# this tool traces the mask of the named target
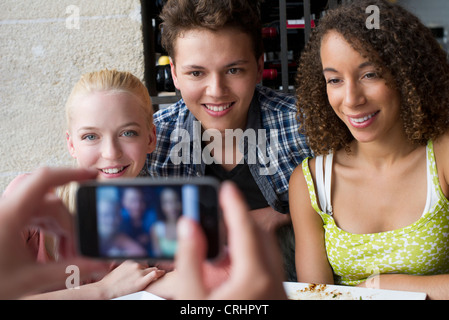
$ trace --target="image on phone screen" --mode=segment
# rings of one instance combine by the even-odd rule
[[[96,203],[98,238],[98,247],[100,256],[109,257],[151,257],[158,258],[173,257],[177,249],[176,222],[182,215],[187,216],[198,221],[200,216],[198,185],[189,185],[177,186],[172,186],[100,186],[96,188]]]

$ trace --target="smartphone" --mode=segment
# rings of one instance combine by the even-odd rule
[[[181,216],[186,216],[195,220],[200,224],[206,236],[208,245],[207,258],[212,260],[218,257],[222,251],[223,242],[221,213],[218,203],[219,181],[210,177],[198,177],[185,179],[147,178],[123,179],[116,179],[109,181],[92,181],[80,184],[77,193],[76,202],[77,208],[76,221],[78,236],[78,247],[80,254],[88,257],[112,259],[143,259],[151,261],[172,260],[177,250],[176,223]]]

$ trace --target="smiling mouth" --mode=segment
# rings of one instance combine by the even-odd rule
[[[351,117],[351,120],[356,123],[362,123],[370,119],[378,113],[380,111],[377,111],[373,113],[364,117],[358,118]]]
[[[129,166],[123,166],[125,167],[108,168],[104,169],[100,169],[103,173],[110,174],[117,174],[122,172]]]
[[[208,110],[216,112],[220,112],[230,108],[234,103],[233,102],[231,103],[223,104],[219,105],[215,105],[203,104]]]

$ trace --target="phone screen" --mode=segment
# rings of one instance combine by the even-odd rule
[[[100,185],[81,188],[78,192],[78,213],[81,253],[90,256],[109,258],[132,258],[173,259],[177,249],[178,243],[176,233],[177,220],[182,216],[186,216],[199,222],[205,232],[208,242],[208,258],[216,256],[219,250],[219,233],[218,196],[216,187],[205,184],[185,184],[173,183],[171,184],[158,184],[146,185],[140,184]]]

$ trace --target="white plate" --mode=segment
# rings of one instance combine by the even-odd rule
[[[113,300],[166,300],[154,294],[153,294],[146,291],[140,291],[138,292],[122,296],[112,299]]]
[[[347,286],[331,285],[316,285],[307,283],[291,282],[284,282],[284,288],[289,299],[294,300],[426,300],[426,293],[377,289],[364,288]]]
[[[285,282],[283,283],[288,299],[295,300],[426,300],[426,293],[377,289],[363,288],[347,286],[329,285],[315,285],[307,283],[291,282]],[[118,297],[111,300],[166,300],[162,298],[146,291],[140,291],[138,292]]]

